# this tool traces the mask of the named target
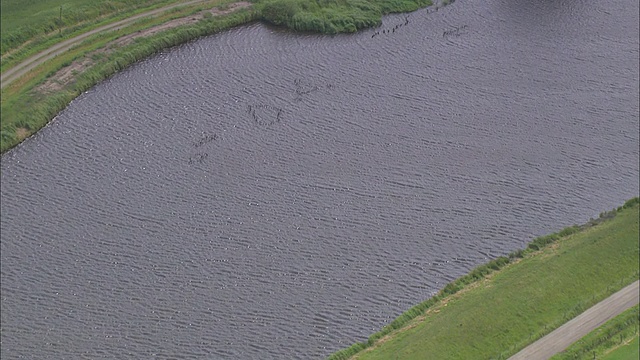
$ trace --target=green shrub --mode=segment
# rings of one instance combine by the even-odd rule
[[[275,25],[288,26],[295,15],[302,10],[301,1],[297,0],[271,0],[260,4],[258,8],[261,14],[262,19]]]
[[[639,203],[640,203],[640,199],[639,197],[635,197],[625,202],[623,206],[624,209],[632,207]]]
[[[427,0],[338,0],[318,0],[314,1],[294,0],[268,0],[258,4],[257,9],[261,19],[274,25],[285,26],[297,31],[316,32],[331,34],[355,31],[380,24],[382,15],[386,13],[414,11],[421,7],[432,4]]]

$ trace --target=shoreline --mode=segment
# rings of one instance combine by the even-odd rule
[[[135,15],[137,21],[125,23],[119,27],[112,23],[104,26],[110,29],[103,32],[90,29],[71,39],[63,40],[72,44],[59,53],[48,55],[59,43],[4,71],[3,78],[34,58],[38,58],[33,68],[11,82],[2,84],[2,101],[0,110],[0,154],[4,154],[48,124],[78,96],[121,70],[162,50],[239,26],[259,21],[296,31],[329,34],[358,31],[379,25],[384,14],[409,12],[433,6],[437,9],[451,4],[455,1],[447,0],[432,4],[431,0],[408,0],[390,5],[381,0],[372,0],[371,6],[377,6],[367,21],[354,20],[361,14],[350,8],[339,8],[331,7],[310,9],[296,8],[298,13],[288,15],[288,24],[272,17],[289,11],[286,7],[290,1],[300,6],[302,0],[203,1],[172,4],[169,11],[165,8],[152,10],[157,16],[149,19],[149,13]],[[343,28],[335,28],[326,18],[324,25],[314,27],[324,10],[339,12],[344,11],[338,22],[353,21]],[[308,23],[300,20],[306,16]],[[279,8],[278,13],[270,8]]]
[[[436,294],[402,313],[389,323],[383,326],[381,330],[371,335],[364,342],[357,342],[330,355],[327,360],[342,360],[358,358],[362,355],[367,355],[373,351],[389,355],[393,352],[388,345],[386,352],[379,348],[400,337],[412,338],[405,333],[414,330],[422,324],[426,323],[428,318],[438,314],[450,304],[458,301],[462,297],[480,287],[493,287],[486,284],[497,277],[502,276],[503,270],[513,269],[522,261],[539,258],[552,257],[544,252],[555,252],[564,240],[606,225],[615,219],[617,215],[637,208],[640,203],[640,198],[634,197],[618,207],[601,213],[598,219],[592,219],[584,224],[567,227],[555,233],[538,237],[534,239],[523,249],[512,252],[506,256],[499,257],[475,268],[468,273],[449,283]],[[580,302],[568,311],[564,310],[561,321],[554,321],[550,324],[539,324],[528,339],[520,339],[516,345],[512,343],[501,349],[496,349],[498,353],[497,358],[504,358],[511,355],[542,338],[580,314],[589,307],[628,285],[622,281],[608,285],[603,293],[588,295],[589,299],[593,304]],[[639,272],[635,269],[635,273],[630,279],[629,284],[637,281]],[[419,342],[414,333],[413,340],[407,340],[409,344]],[[525,320],[527,314],[517,313],[521,320]],[[408,344],[404,344],[400,349],[407,351]],[[476,308],[482,304],[475,304]]]
[[[2,93],[0,139],[0,153],[5,153],[45,126],[79,95],[125,68],[164,49],[179,45],[200,37],[209,35],[257,20],[252,4],[244,1],[236,2],[215,1],[215,6],[210,2],[199,2],[195,5],[178,7],[175,11],[164,12],[155,17],[138,19],[113,30],[82,36],[80,40],[72,43],[59,54],[38,56],[41,60],[29,71],[8,84],[3,84]],[[21,111],[29,108],[29,112]]]

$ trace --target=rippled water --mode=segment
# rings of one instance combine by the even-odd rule
[[[480,263],[524,246],[532,237],[583,221],[638,194],[638,22],[638,2],[462,0],[437,12],[423,11],[386,17],[381,28],[340,36],[296,35],[256,23],[172,49],[130,68],[75,100],[51,125],[2,158],[1,271],[2,358],[124,358],[319,358],[366,337],[405,310]]]

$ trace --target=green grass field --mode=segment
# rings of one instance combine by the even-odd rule
[[[640,337],[636,336],[635,339],[628,344],[623,345],[610,353],[601,358],[603,360],[636,360],[640,359]]]
[[[43,126],[78,95],[95,84],[130,64],[165,48],[182,43],[197,37],[213,33],[254,20],[256,16],[249,10],[241,10],[234,14],[217,17],[205,18],[200,14],[201,21],[196,24],[168,30],[145,39],[140,39],[125,47],[114,47],[111,53],[95,58],[91,54],[121,36],[134,33],[140,30],[164,23],[172,19],[190,16],[203,10],[217,6],[226,6],[225,0],[210,0],[194,5],[172,10],[152,18],[145,18],[119,30],[106,32],[94,35],[78,46],[47,62],[3,89],[0,104],[0,150],[4,152],[19,143],[25,135],[20,135],[20,130],[28,135],[33,133]],[[53,75],[57,70],[68,66],[75,60],[83,60],[86,56],[95,59],[94,64],[91,68],[75,75],[73,81],[57,92],[44,94],[34,89]]]
[[[99,18],[103,18],[135,9],[183,1],[184,0],[0,0],[0,28],[1,32],[0,41],[0,53],[4,55],[7,52],[18,47],[27,41],[48,35],[56,35],[60,28],[69,28],[81,23],[90,23]]]
[[[94,36],[84,41],[82,45],[42,65],[25,76],[2,89],[0,119],[0,152],[4,153],[44,126],[75,97],[100,81],[132,63],[161,50],[160,46],[172,46],[242,24],[237,18],[228,20],[216,19],[205,19],[198,25],[188,25],[180,29],[172,29],[148,42],[140,41],[126,49],[122,49],[82,71],[92,73],[86,75],[75,73],[73,82],[54,94],[44,94],[36,88],[55,75],[58,70],[64,68],[117,38],[180,16],[189,16],[205,6],[211,7],[230,2],[229,0],[210,0],[181,8],[151,20],[142,20],[127,28]],[[2,29],[0,40],[2,59],[0,69],[3,73],[30,57],[46,50],[57,43],[110,23],[169,4],[186,2],[187,0],[0,0]],[[250,22],[258,19],[298,31],[308,31],[326,33],[350,32],[380,24],[382,15],[393,12],[407,12],[431,5],[431,0],[248,0],[255,4],[249,13],[245,11],[241,21]],[[453,1],[442,1],[436,6],[445,6]]]
[[[374,335],[375,344],[357,353],[356,359],[505,359],[616,291],[639,278],[639,258],[638,206],[637,198],[625,204],[626,209],[614,210],[615,217],[555,241],[492,274],[487,278],[465,286],[455,294],[443,297],[431,305],[415,319],[382,338]],[[333,359],[345,358],[344,354],[335,353]],[[367,346],[355,345],[355,349]]]
[[[2,32],[0,38],[0,47],[2,58],[0,65],[0,71],[4,72],[30,57],[48,49],[56,44],[102,26],[148,11],[164,6],[176,3],[181,3],[188,0],[117,0],[113,1],[99,0],[94,3],[86,0],[74,0],[63,3],[59,0],[51,0],[29,1],[23,4],[14,0],[1,0],[4,8],[6,2],[7,11],[2,10]]]

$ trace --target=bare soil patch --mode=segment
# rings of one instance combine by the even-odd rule
[[[16,136],[20,141],[28,137],[31,133],[28,129],[21,127],[20,127],[16,129]]]
[[[76,75],[93,65],[95,63],[88,57],[84,57],[83,59],[74,61],[68,66],[61,69],[55,74],[42,84],[37,87],[36,91],[43,93],[49,93],[61,90],[62,89],[73,81]]]

